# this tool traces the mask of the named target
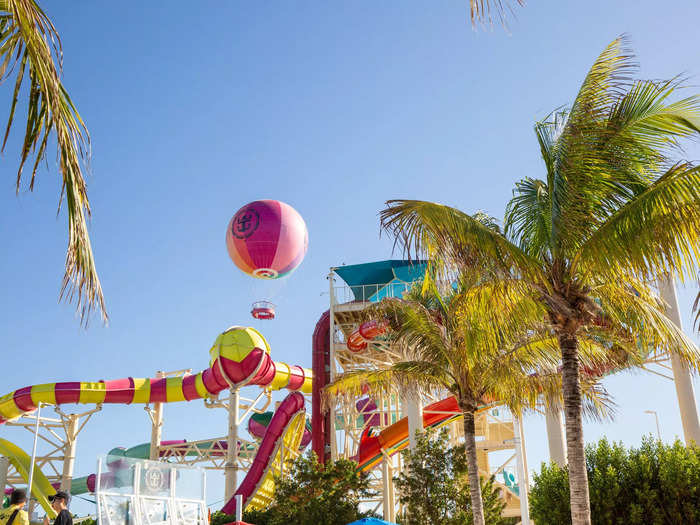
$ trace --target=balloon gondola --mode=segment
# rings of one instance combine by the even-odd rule
[[[252,307],[251,312],[252,317],[259,320],[271,320],[275,318],[275,305],[268,301],[258,301],[253,303]]]

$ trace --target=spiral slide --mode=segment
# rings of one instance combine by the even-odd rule
[[[20,475],[28,482],[31,465],[31,458],[19,447],[13,443],[4,439],[0,438],[0,455],[8,458],[10,462]],[[35,466],[34,471],[34,475],[32,484],[33,488],[32,492],[34,496],[51,519],[55,518],[56,513],[51,506],[48,500],[48,496],[55,494],[56,491],[40,469]]]
[[[273,361],[270,357],[270,348],[262,334],[250,327],[232,327],[218,336],[210,350],[210,367],[200,373],[181,377],[153,378],[131,378],[93,382],[70,382],[41,384],[21,388],[0,398],[0,424],[35,411],[39,403],[58,405],[71,403],[90,404],[121,404],[188,401],[214,396],[220,392],[235,386],[257,385],[275,390],[285,389],[307,393],[312,391],[312,370]],[[265,454],[274,456],[278,451],[280,438],[291,443],[296,439],[297,449],[304,432],[305,416],[296,417],[303,409],[303,396],[299,394],[290,398],[298,401],[286,403],[285,410],[297,405],[301,398],[301,409],[297,408],[296,412],[288,414],[290,421],[281,427],[274,416],[262,444],[266,444],[267,433],[280,432],[280,436],[265,448],[261,445],[255,460],[270,465],[270,458]],[[43,495],[38,483],[33,492],[38,499]],[[296,434],[290,433],[288,428],[293,419]],[[266,471],[262,469],[257,471],[264,482]],[[86,489],[89,482],[89,475],[85,479]],[[48,483],[48,495],[53,490]]]

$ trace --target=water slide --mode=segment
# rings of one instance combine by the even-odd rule
[[[395,423],[381,430],[378,435],[374,436],[365,435],[361,441],[357,460],[359,469],[364,471],[369,470],[382,461],[384,453],[390,456],[405,448],[409,443],[409,434],[408,419],[404,417]],[[462,413],[455,398],[452,396],[423,407],[423,428],[437,428],[461,418]],[[491,406],[484,406],[479,411],[486,410]]]
[[[4,439],[0,438],[0,455],[8,458],[11,464],[24,479],[28,481],[31,464],[31,458],[19,447],[13,443]],[[32,493],[38,502],[49,516],[52,519],[56,517],[56,513],[52,508],[48,500],[48,496],[55,494],[56,491],[40,469],[34,466],[33,489]]]
[[[260,439],[264,438],[274,416],[274,412],[268,411],[261,413],[253,413],[248,420],[248,431],[254,437]],[[129,448],[117,447],[108,452],[108,456],[119,456],[129,458],[150,459],[150,443],[143,443]],[[169,447],[168,451],[161,451],[161,457],[167,456],[171,457],[175,455],[184,456],[188,455],[194,456],[199,453],[189,449],[187,440],[163,440],[160,445]],[[94,493],[96,482],[96,474],[91,474],[87,476],[73,478],[71,484],[71,494],[76,495],[87,493]],[[215,439],[208,441],[198,441],[197,445],[200,450],[209,450],[211,455],[222,456],[226,454],[228,447],[226,439]],[[303,450],[311,441],[311,427],[310,422],[306,420],[300,445],[299,450]],[[249,445],[248,453],[256,451],[254,445]],[[53,483],[54,488],[58,489],[58,483]],[[178,446],[182,446],[182,451],[178,450]]]
[[[312,393],[312,370],[271,360],[269,344],[258,331],[250,327],[231,327],[217,337],[210,351],[210,367],[199,373],[182,377],[152,378],[131,378],[92,382],[69,382],[42,384],[24,387],[0,397],[0,424],[35,411],[39,403],[58,405],[71,403],[90,404],[121,404],[189,401],[213,396],[232,387],[255,385],[275,390],[286,389],[295,392]],[[278,408],[277,413],[284,405],[286,414],[277,420],[273,417],[253,463],[268,465],[266,469],[257,468],[255,472],[260,476],[254,485],[259,486],[267,480],[271,465],[281,442],[296,443],[297,449],[304,433],[305,417],[303,413],[303,395],[298,394],[288,397]],[[42,488],[37,482],[32,493],[39,499],[52,493],[53,489],[47,480],[48,486]],[[301,398],[301,408],[290,414],[286,413],[298,404]],[[279,422],[288,416],[291,421],[281,427]],[[90,475],[84,478],[85,488],[89,488]],[[249,485],[254,481],[250,471],[246,479]],[[17,446],[12,451],[16,456],[18,451],[25,455]]]
[[[258,452],[243,481],[235,493],[221,510],[227,514],[235,514],[236,508],[235,495],[241,495],[243,500],[243,508],[251,507],[255,509],[265,509],[272,500],[274,489],[274,476],[280,474],[285,450],[298,451],[305,430],[306,416],[304,404],[304,397],[298,393],[290,393],[276,410],[268,426],[259,448]]]

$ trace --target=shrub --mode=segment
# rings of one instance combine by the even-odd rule
[[[360,499],[372,495],[366,474],[357,472],[357,463],[347,460],[329,461],[325,465],[318,462],[315,454],[309,453],[298,458],[291,463],[286,476],[276,479],[274,499],[269,508],[263,511],[248,511],[243,513],[243,520],[258,525],[344,525],[369,515],[359,510]],[[210,525],[221,525],[234,521],[234,516],[228,516],[220,512],[212,513]]]
[[[620,442],[611,444],[605,439],[586,448],[586,454],[593,525],[641,524],[648,525],[700,524],[700,449],[694,446],[686,447],[679,441],[669,446],[650,438],[644,438],[641,447],[627,451]],[[530,497],[531,518],[539,525],[557,525],[570,522],[568,472],[554,464],[543,465],[540,473],[535,475]]]

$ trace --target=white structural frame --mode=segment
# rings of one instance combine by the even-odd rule
[[[141,473],[146,460],[134,462],[133,483],[133,491],[127,492],[102,488],[103,460],[110,456],[105,456],[98,460],[98,468],[96,484],[96,500],[98,521],[103,525],[125,525],[124,522],[114,522],[110,514],[106,509],[111,498],[118,499],[128,499],[135,512],[129,516],[129,523],[135,525],[208,525],[208,513],[205,499],[206,493],[206,476],[202,468],[202,475],[200,499],[177,497],[177,468],[184,469],[188,467],[169,467],[169,490],[167,496],[152,494],[142,494],[141,487]],[[167,509],[168,521],[151,522],[148,518],[147,506],[148,501],[161,502]],[[198,519],[194,522],[185,518],[182,504],[190,504],[198,508]],[[148,463],[156,463],[165,466],[164,462],[152,462],[148,459]]]

